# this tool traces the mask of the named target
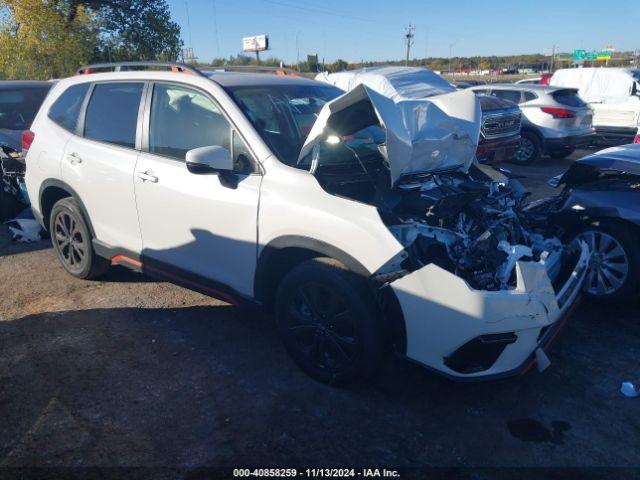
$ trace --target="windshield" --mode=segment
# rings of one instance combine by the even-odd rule
[[[320,111],[325,104],[344,93],[340,90],[332,86],[317,85],[271,85],[267,86],[249,86],[227,87],[226,89],[280,161],[291,166],[296,166],[300,151]]]
[[[0,128],[4,129],[19,130],[24,130],[29,128],[48,92],[49,88],[45,87],[43,88],[29,88],[5,90],[0,90]]]

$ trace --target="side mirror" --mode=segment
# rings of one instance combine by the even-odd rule
[[[186,156],[186,165],[188,170],[193,173],[197,174],[216,173],[229,172],[233,170],[233,161],[230,152],[225,148],[218,146],[206,146],[187,151]]]

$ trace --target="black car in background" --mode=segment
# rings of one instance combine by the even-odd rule
[[[595,299],[616,302],[632,298],[638,294],[640,285],[640,144],[609,148],[575,161],[564,174],[553,178],[548,182],[553,187],[564,187],[559,195],[531,203],[527,209],[533,218],[552,227],[560,227],[569,242],[573,237],[585,241],[590,247],[592,254],[585,282],[585,293]]]
[[[0,81],[0,88],[0,220],[4,220],[14,215],[28,203],[21,187],[25,169],[24,160],[21,154],[23,132],[28,131],[31,124],[40,107],[53,84],[49,82],[27,81]]]
[[[487,96],[478,96],[482,112],[481,132],[476,153],[478,161],[484,163],[496,163],[504,161],[517,162],[516,153],[520,147],[521,139],[521,111],[515,103],[500,98]]]

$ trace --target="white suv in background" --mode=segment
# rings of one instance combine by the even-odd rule
[[[592,144],[595,140],[595,131],[592,125],[593,111],[579,96],[576,89],[538,85],[516,84],[494,84],[471,88],[477,94],[493,96],[508,100],[518,105],[522,114],[521,149],[516,153],[517,163],[528,164],[536,162],[545,153],[553,158],[563,158],[571,154],[575,149]]]
[[[373,372],[390,349],[450,377],[460,379],[496,378],[526,371],[537,362],[541,369],[549,363],[543,349],[556,334],[581,287],[588,255],[586,244],[563,246],[558,239],[529,225],[520,207],[523,191],[493,170],[473,163],[479,133],[480,110],[472,92],[457,92],[399,106],[361,85],[345,95],[335,87],[306,79],[266,75],[219,73],[208,77],[182,64],[122,64],[88,67],[55,85],[25,138],[27,153],[26,181],[35,215],[49,231],[55,251],[66,271],[79,278],[94,278],[116,263],[234,303],[258,303],[274,309],[277,328],[289,353],[307,373],[327,383],[343,383]],[[417,108],[423,115],[406,115]]]

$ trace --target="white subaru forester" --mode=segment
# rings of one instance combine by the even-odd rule
[[[99,276],[116,263],[237,304],[250,301],[272,308],[285,346],[297,363],[312,376],[328,383],[344,383],[371,374],[390,350],[455,379],[495,378],[524,372],[537,362],[540,369],[549,363],[543,349],[553,339],[579,294],[589,254],[585,244],[563,245],[547,225],[536,224],[522,207],[523,188],[500,174],[473,161],[479,133],[480,112],[473,92],[455,92],[420,101],[395,101],[361,86],[346,94],[332,86],[299,77],[237,73],[203,73],[183,65],[118,64],[87,67],[76,76],[56,83],[22,142],[27,154],[26,182],[34,213],[51,235],[53,247],[64,268],[74,276],[87,279]]]

